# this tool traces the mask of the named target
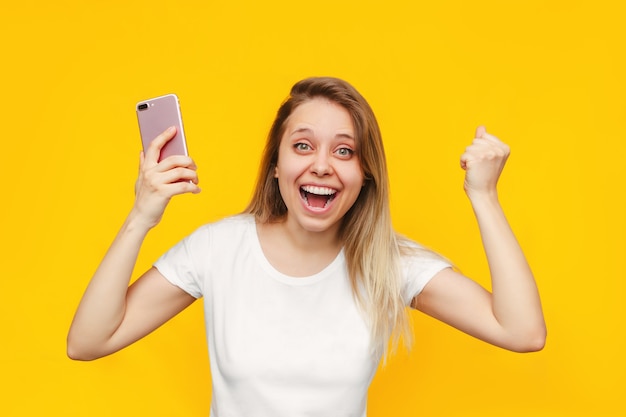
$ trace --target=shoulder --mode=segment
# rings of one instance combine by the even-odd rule
[[[403,236],[399,236],[396,238],[402,267],[405,268],[415,263],[419,264],[440,263],[451,265],[451,262],[443,256],[431,249]]]
[[[247,233],[255,227],[255,221],[254,216],[246,214],[241,214],[239,215],[235,215],[202,225],[191,234],[191,237],[205,237],[203,236],[214,238],[230,238]]]
[[[241,244],[242,240],[249,239],[255,227],[255,220],[253,216],[249,215],[235,215],[202,225],[181,240],[165,254],[170,256],[177,255],[186,254],[192,257],[196,256],[205,257],[214,252],[221,253],[233,247]]]
[[[212,276],[212,272],[221,268],[227,270],[237,263],[246,252],[245,248],[251,248],[254,242],[251,238],[255,223],[254,217],[245,215],[229,217],[201,226],[172,247],[153,264],[165,278],[197,298],[203,295]]]
[[[398,238],[398,246],[400,254],[400,266],[403,279],[403,297],[408,305],[414,297],[419,294],[428,282],[439,272],[447,268],[452,267],[452,263],[445,258],[434,251],[418,243],[403,237]]]

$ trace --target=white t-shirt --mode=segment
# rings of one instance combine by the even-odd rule
[[[253,215],[239,215],[201,227],[162,256],[154,265],[172,283],[197,298],[203,296],[212,380],[211,417],[365,417],[367,390],[380,360],[372,354],[368,328],[353,296],[343,251],[322,271],[312,276],[294,278],[281,273],[271,266],[261,250]],[[414,258],[404,261],[403,268],[406,278],[404,297],[408,304],[436,273],[450,265],[438,259]]]

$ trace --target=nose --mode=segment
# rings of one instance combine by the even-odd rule
[[[331,162],[328,155],[324,151],[316,153],[310,169],[312,173],[318,176],[324,176],[331,175],[333,171],[332,168]]]

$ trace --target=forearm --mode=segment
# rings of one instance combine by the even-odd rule
[[[492,291],[492,307],[494,316],[505,332],[514,340],[519,340],[523,343],[542,345],[546,332],[540,300],[536,284],[530,267],[498,201],[495,193],[470,197],[479,228],[491,275]]]
[[[73,350],[96,350],[107,342],[119,327],[123,320],[125,312],[127,291],[140,248],[149,228],[136,220],[132,212],[124,223],[93,276],[81,300],[68,334],[68,353]]]

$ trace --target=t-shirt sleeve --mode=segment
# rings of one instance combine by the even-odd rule
[[[205,256],[209,249],[209,236],[207,227],[199,229],[179,242],[160,257],[153,265],[168,281],[196,298],[202,297],[204,290],[204,282],[206,270],[203,260],[207,260]]]
[[[428,253],[417,254],[403,257],[402,270],[405,281],[403,291],[403,298],[406,305],[410,305],[412,301],[423,289],[434,276],[443,269],[453,266],[447,261],[434,254]]]

